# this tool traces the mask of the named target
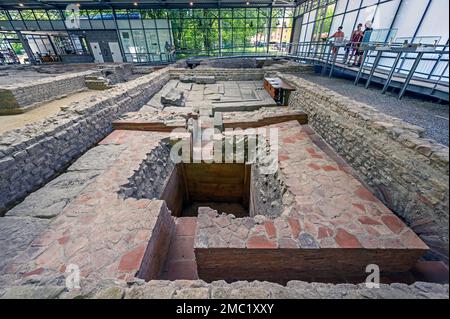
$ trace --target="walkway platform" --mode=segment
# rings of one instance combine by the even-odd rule
[[[406,91],[421,95],[428,96],[445,101],[449,102],[449,83],[444,81],[436,82],[425,78],[413,77],[407,86]],[[333,61],[328,61],[324,59],[290,56],[291,59],[298,61],[302,61],[315,64],[319,67],[321,73],[328,76],[332,68],[334,75],[340,74],[356,78],[360,70],[360,67],[350,66],[337,61],[333,66]],[[384,86],[389,76],[389,71],[385,69],[376,68],[371,76],[372,66],[366,66],[362,68],[360,76],[360,83],[365,84],[370,76],[371,82]],[[407,78],[407,74],[399,73],[395,72],[388,87],[401,90],[403,87]]]

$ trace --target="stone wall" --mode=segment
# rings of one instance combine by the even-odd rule
[[[289,105],[307,112],[310,125],[345,159],[379,198],[398,215],[423,239],[432,250],[428,257],[441,259],[448,264],[449,200],[449,151],[447,147],[421,137],[422,129],[382,113],[367,105],[357,102],[325,88],[294,76],[277,74],[298,89],[291,96]]]
[[[138,199],[159,199],[164,200],[169,210],[173,216],[179,216],[182,210],[185,193],[185,189],[180,177],[179,167],[170,159],[171,144],[166,140],[161,140],[158,146],[151,151],[135,172],[129,179],[127,184],[121,186],[119,194],[126,198],[130,197]]]
[[[281,57],[280,58],[260,57],[230,57],[226,58],[219,58],[199,59],[200,63],[194,70],[200,70],[208,68],[233,69],[259,69],[263,68],[264,70],[279,69],[280,71],[293,72],[306,72],[310,71],[313,72],[313,66],[308,64],[303,64],[294,62],[289,59]]]
[[[257,60],[256,58],[250,57],[243,57],[241,58],[230,58],[210,59],[202,61],[197,68],[209,67],[216,68],[226,68],[233,69],[240,68],[249,69],[261,67],[265,60],[261,59]],[[257,62],[260,61],[260,63]]]
[[[130,287],[124,283],[105,283],[103,287],[95,287],[89,286],[69,291],[62,286],[37,286],[31,285],[10,287],[0,294],[0,299],[43,299],[58,298],[62,299],[83,298],[110,299],[448,299],[449,291],[448,285],[417,282],[411,285],[401,284],[380,284],[380,288],[369,288],[365,285],[312,283],[300,281],[290,281],[284,286],[274,283],[255,281],[251,282],[243,281],[228,283],[222,280],[209,283],[199,280],[179,280],[173,281],[153,280],[148,282],[136,281]]]
[[[279,170],[272,174],[268,174],[261,170],[259,163],[252,164],[251,180],[250,187],[251,188],[250,195],[250,216],[263,215],[272,218],[280,216],[283,212],[283,197],[287,190],[281,177]]]
[[[17,83],[9,85],[4,85],[0,87],[0,114],[12,114],[25,112],[28,109],[53,99],[86,89],[84,78],[89,75],[101,75],[98,71],[92,70],[70,74],[58,75],[54,77],[47,77],[36,81],[21,83]]]
[[[4,212],[7,208],[23,198],[28,194],[43,185],[80,155],[112,131],[112,121],[124,113],[138,110],[142,106],[149,101],[151,97],[165,85],[169,79],[168,73],[164,69],[128,82],[120,84],[108,91],[108,94],[99,97],[89,98],[71,104],[68,108],[49,118],[17,130],[7,132],[0,136],[0,213]]]
[[[171,79],[178,79],[182,76],[214,76],[219,81],[248,81],[263,80],[264,77],[268,76],[272,76],[277,72],[288,73],[307,72],[305,73],[313,72],[313,66],[285,60],[281,61],[276,61],[273,63],[265,63],[268,65],[261,68],[249,68],[241,67],[243,68],[215,67],[201,67],[193,69],[181,68],[180,64],[170,69]],[[221,62],[216,62],[219,67]]]
[[[213,76],[219,81],[245,81],[262,80],[264,76],[264,71],[261,69],[223,69],[219,68],[197,69],[192,69],[172,68],[170,72],[171,79],[179,79],[180,75],[187,76]]]
[[[134,175],[129,178],[129,183],[121,186],[120,194],[126,197],[132,197],[137,199],[148,198],[146,199],[160,198],[164,191],[167,183],[175,168],[175,163],[170,158],[170,143],[161,141],[157,148],[152,149],[151,153],[147,154],[147,158],[142,162],[138,170],[135,171]]]

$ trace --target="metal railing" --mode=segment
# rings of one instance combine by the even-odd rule
[[[358,46],[353,45],[346,40],[339,43],[320,41],[316,42],[304,42],[299,44],[285,43],[270,44],[266,43],[262,46],[252,45],[216,48],[208,50],[177,50],[175,58],[180,59],[189,57],[194,58],[223,58],[248,56],[249,57],[288,57],[297,61],[318,65],[322,67],[322,75],[328,74],[329,78],[333,75],[336,68],[347,69],[356,74],[355,84],[359,83],[361,79],[366,78],[366,89],[377,75],[378,79],[382,78],[383,94],[392,86],[393,81],[400,82],[400,89],[399,98],[402,98],[412,81],[417,85],[421,85],[428,90],[428,94],[432,95],[437,91],[448,94],[449,70],[448,66],[449,58],[448,44],[444,45],[431,44],[415,43],[393,42],[395,43],[375,42],[362,43]],[[151,62],[159,59],[164,62],[169,57],[164,54],[149,58],[145,55],[133,54],[134,62]],[[357,68],[347,65],[349,61],[361,61]],[[361,56],[355,56],[358,51]]]
[[[349,68],[348,61],[355,60],[362,63],[355,65],[358,67],[355,81],[355,85],[359,83],[363,76],[368,74],[365,87],[369,86],[376,73],[384,73],[384,78],[382,93],[385,93],[395,79],[401,78],[402,83],[399,94],[399,98],[403,97],[412,80],[422,82],[422,85],[430,89],[431,96],[437,90],[441,90],[448,95],[449,70],[448,66],[449,58],[449,50],[448,45],[409,43],[379,43],[373,42],[360,44],[359,48],[348,43],[343,43],[323,42],[307,42],[299,44],[287,44],[286,54],[297,60],[322,66],[322,74],[328,73],[331,78],[336,66]],[[361,55],[354,58],[358,51]]]
[[[274,45],[264,45],[264,50],[258,50],[257,47],[241,46],[218,49],[203,53],[201,57],[217,58],[251,56],[256,57],[288,57],[294,60],[321,66],[323,75],[328,73],[329,78],[333,75],[336,67],[351,69],[354,73],[355,69],[347,65],[348,61],[360,60],[361,64],[357,65],[355,85],[368,74],[365,87],[369,86],[376,74],[384,72],[382,93],[385,93],[395,79],[401,78],[401,86],[399,98],[403,97],[412,80],[421,82],[428,88],[431,95],[437,90],[442,91],[448,95],[449,69],[448,70],[449,54],[448,44],[444,45],[431,44],[416,43],[393,42],[388,44],[384,42],[373,42],[363,43],[358,46],[353,45],[347,41],[342,41],[338,43],[322,41],[316,42],[304,42],[299,44],[285,43]],[[177,57],[196,56],[195,52],[186,51],[177,51]],[[361,56],[354,57],[359,49]]]
[[[414,75],[422,78],[438,80],[448,82],[448,67],[449,55],[448,45],[424,46],[403,47],[403,43],[395,43],[388,45],[381,43],[368,43],[367,45],[360,48],[363,54],[367,53],[364,65],[366,67],[372,67],[375,61],[377,62],[376,67],[381,69],[390,70],[395,66],[395,73],[409,74],[414,61],[417,61],[417,56],[421,55],[422,68],[414,71]],[[311,59],[315,59],[321,61],[331,61],[333,60],[345,62],[352,58],[355,52],[350,52],[347,56],[345,45],[338,45],[328,42],[307,42],[300,44],[289,44],[289,55],[300,58]],[[333,48],[337,49],[337,54],[330,57]],[[400,55],[398,63],[395,63],[398,55]],[[378,60],[376,59],[381,51],[381,55]],[[352,50],[351,48],[346,48]]]

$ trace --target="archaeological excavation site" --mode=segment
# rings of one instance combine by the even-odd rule
[[[448,299],[449,215],[448,82],[445,90],[442,77],[431,92],[415,76],[388,78],[388,92],[381,92],[385,75],[374,62],[359,69],[325,59],[327,54],[341,54],[339,47],[319,49],[311,60],[290,48],[283,54],[272,54],[268,45],[265,54],[222,56],[181,56],[158,63],[140,63],[126,47],[121,61],[112,60],[96,61],[71,61],[11,63],[0,63],[0,299],[72,299],[76,298],[121,299]],[[0,26],[3,13],[27,10],[0,3]],[[293,1],[296,14],[315,1]],[[103,21],[89,12],[90,22],[110,22],[102,8]],[[32,46],[31,38],[15,26],[17,34]],[[363,58],[370,60],[369,53],[377,54],[376,48],[368,47]],[[299,43],[300,32],[293,31],[290,41]],[[128,8],[128,23],[149,20],[133,18]],[[116,22],[124,22],[116,7]],[[85,33],[88,41],[93,35],[96,30]],[[396,97],[403,84],[405,89],[401,97]],[[24,1],[25,7],[37,1]]]

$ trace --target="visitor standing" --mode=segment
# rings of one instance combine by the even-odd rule
[[[340,46],[343,44],[345,36],[345,33],[341,30],[343,30],[343,26],[339,26],[337,31],[328,39],[330,39],[334,38],[335,39],[334,44],[332,48],[332,52],[333,56],[336,55],[339,50],[339,46]]]
[[[365,28],[362,35],[361,43],[369,43],[370,41],[373,30],[371,21],[367,21],[365,24]],[[361,44],[360,44],[359,48],[358,48],[360,52],[358,62],[356,66],[360,67],[362,62],[363,56],[363,52],[360,48]]]
[[[362,53],[359,49],[361,42],[363,38],[362,23],[357,24],[357,29],[353,31],[351,37],[350,41],[351,45],[350,49],[351,55],[348,63],[351,64],[352,60],[353,56],[354,57],[354,61],[353,65],[357,65],[358,58],[359,58]]]

